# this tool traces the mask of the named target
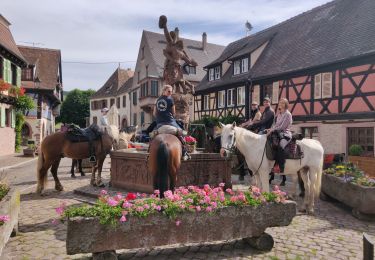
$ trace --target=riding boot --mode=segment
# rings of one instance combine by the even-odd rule
[[[284,149],[283,149],[280,147],[278,147],[277,155],[279,168],[280,168],[280,173],[282,176],[282,183],[281,181],[280,186],[285,186],[286,178],[286,177],[287,176],[283,175],[285,167],[285,154]]]
[[[186,148],[186,144],[184,139],[182,135],[177,135],[178,138],[182,144],[182,159],[185,161],[191,159],[191,157],[188,153]]]
[[[272,170],[269,174],[270,176],[269,180],[269,184],[271,184],[274,179],[275,175],[273,171]]]

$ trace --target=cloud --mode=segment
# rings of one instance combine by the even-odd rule
[[[134,68],[137,56],[142,30],[160,31],[157,25],[158,17],[162,14],[167,15],[170,29],[178,26],[182,37],[201,40],[202,31],[208,33],[208,42],[225,45],[245,35],[245,21],[251,21],[254,33],[329,1],[325,0],[304,1],[294,0],[253,0],[249,1],[235,0],[231,1],[217,0],[200,1],[196,0],[185,1],[169,0],[157,1],[143,0],[131,1],[109,0],[66,0],[62,1],[36,0],[31,2],[26,0],[2,0],[2,13],[12,24],[11,29],[14,37],[18,43],[25,44],[21,41],[40,43],[44,45],[35,45],[40,47],[61,49],[63,61],[88,61],[92,62],[117,61],[131,61],[120,66]],[[99,89],[119,64],[104,64],[96,65],[63,63],[63,73],[64,89],[69,90],[75,88],[88,88]]]

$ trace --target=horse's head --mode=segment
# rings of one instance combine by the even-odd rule
[[[130,129],[129,127],[128,131],[121,131],[119,134],[119,149],[126,149],[128,147],[128,143],[133,139],[137,130],[138,126],[132,128]]]
[[[230,124],[225,125],[220,122],[220,125],[222,129],[221,138],[221,146],[220,153],[222,157],[230,157],[230,156],[234,151],[236,143],[235,132],[236,123]]]

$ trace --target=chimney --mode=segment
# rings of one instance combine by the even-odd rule
[[[176,36],[176,40],[179,40],[179,30],[177,26],[174,31]]]
[[[202,50],[205,51],[207,47],[207,35],[205,31],[202,35]]]

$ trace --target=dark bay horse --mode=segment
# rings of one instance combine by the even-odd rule
[[[148,165],[150,173],[152,174],[153,178],[154,189],[160,191],[160,197],[163,198],[164,196],[164,192],[168,190],[168,176],[169,178],[169,188],[173,193],[177,180],[177,173],[180,167],[181,163],[181,152],[182,154],[181,144],[180,140],[175,136],[171,134],[158,134],[152,141],[150,145],[149,156],[149,161]]]
[[[41,194],[44,190],[47,179],[48,170],[52,165],[51,172],[55,182],[55,189],[59,191],[63,191],[63,187],[58,179],[57,172],[62,156],[75,159],[84,159],[90,157],[89,150],[89,142],[82,142],[76,143],[69,141],[66,137],[66,133],[58,132],[53,134],[46,136],[41,143],[37,167],[37,193]],[[92,171],[91,184],[98,186],[103,187],[104,185],[101,179],[101,174],[103,163],[107,154],[110,152],[115,139],[109,133],[102,133],[101,137],[97,140],[93,141],[93,145],[95,150],[96,162],[93,166]],[[95,173],[98,169],[98,178],[95,180]]]

